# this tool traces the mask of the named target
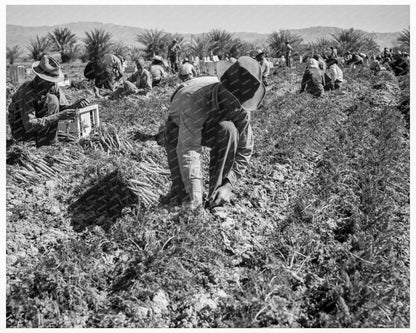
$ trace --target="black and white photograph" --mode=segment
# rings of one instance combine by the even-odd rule
[[[411,309],[411,290],[416,290],[410,271],[416,236],[411,234],[411,139],[411,74],[410,33],[414,5],[407,1],[321,2],[237,1],[157,2],[130,1],[20,2],[6,1],[1,8],[4,16],[2,42],[7,57],[3,58],[3,138],[2,243],[2,332],[27,332],[33,329],[110,329],[118,332],[125,328],[252,329],[345,329],[360,328],[407,332],[416,328]]]

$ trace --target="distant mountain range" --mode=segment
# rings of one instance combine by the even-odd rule
[[[6,31],[6,46],[10,47],[19,43],[25,51],[24,46],[28,44],[31,38],[37,37],[35,35],[43,36],[52,31],[58,27],[68,27],[80,38],[85,38],[85,33],[95,28],[103,29],[113,34],[113,39],[128,45],[140,45],[136,40],[137,34],[142,33],[145,29],[137,27],[126,26],[95,22],[77,22],[51,26],[46,26],[28,27],[24,26],[7,24]],[[306,43],[315,41],[319,38],[330,38],[332,33],[336,32],[338,28],[334,27],[325,27],[321,26],[302,29],[288,29],[292,32],[301,36]],[[391,33],[373,33],[376,41],[381,48],[393,46],[395,44],[400,32],[393,32]],[[259,45],[265,42],[267,38],[267,34],[251,32],[235,32],[234,36],[246,41],[255,43]],[[191,33],[186,33],[182,34],[187,40],[191,39]],[[203,34],[193,34],[194,37]]]

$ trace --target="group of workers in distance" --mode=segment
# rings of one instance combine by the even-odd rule
[[[174,41],[169,48],[170,71],[176,73],[182,82],[176,89],[170,98],[170,107],[167,119],[162,133],[172,180],[171,192],[163,198],[164,202],[193,209],[209,207],[213,213],[229,203],[236,184],[246,171],[253,152],[254,142],[249,113],[259,108],[266,93],[271,66],[262,50],[257,50],[254,57],[246,56],[235,58],[226,53],[224,58],[216,63],[216,76],[201,76],[187,57],[178,66],[178,53],[180,48]],[[44,55],[40,61],[33,63],[32,68],[36,75],[33,80],[23,83],[12,97],[8,110],[8,119],[13,139],[20,141],[35,141],[37,147],[57,143],[58,121],[75,119],[76,109],[86,107],[89,103],[85,98],[70,104],[57,84],[65,78],[59,64],[52,56]],[[94,90],[97,97],[119,98],[126,95],[147,96],[167,75],[167,67],[162,57],[154,55],[148,70],[144,59],[135,59],[136,71],[116,87],[115,82],[125,76],[125,63],[123,57],[110,54],[104,56],[100,62],[94,61],[87,64],[84,73],[86,77],[94,82]],[[306,92],[320,98],[326,90],[336,90],[341,88],[343,83],[343,73],[338,64],[339,59],[336,48],[332,47],[330,55],[325,59],[317,54],[308,59],[305,71],[302,77],[300,92]],[[210,179],[207,200],[203,200],[201,157],[203,146],[211,148],[209,170]],[[389,61],[384,55],[384,63],[395,64],[403,71],[406,55],[394,55]],[[346,63],[355,66],[362,65],[365,57],[359,54],[346,54]],[[287,40],[286,59],[290,59],[293,49]],[[382,64],[379,58],[375,57],[380,66]],[[103,87],[108,93],[100,92]],[[290,60],[285,65],[291,66]]]

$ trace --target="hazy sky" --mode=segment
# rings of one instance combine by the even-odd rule
[[[343,28],[348,28],[352,27],[370,32],[394,32],[401,31],[410,25],[410,9],[408,5],[397,6],[393,5],[315,5],[309,6],[279,5],[207,6],[175,5],[171,6],[163,5],[159,6],[143,5],[63,5],[6,5],[6,19],[7,23],[27,26],[54,25],[73,22],[87,21],[109,23],[139,27],[148,29],[153,28],[163,29],[168,32],[190,33],[205,32],[213,28],[225,29],[231,32],[250,32],[269,33],[274,30],[304,28],[315,26],[333,26]]]

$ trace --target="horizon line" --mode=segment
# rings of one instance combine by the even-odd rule
[[[331,26],[317,25],[319,26],[312,26],[304,28],[281,28],[273,30],[269,32],[244,31],[233,31],[225,29],[220,29],[225,31],[233,33],[251,33],[264,34],[268,34],[274,31],[287,30],[304,30],[314,28],[332,28],[344,30],[347,30],[352,28],[356,30],[360,30],[369,33],[387,34],[392,33],[398,33],[402,32],[405,28],[400,31],[381,32],[373,31],[367,31],[360,28],[356,28],[352,27],[346,28]],[[90,23],[91,24],[107,24],[111,25],[124,27],[135,28],[145,30],[158,29],[170,33],[172,33],[162,28],[145,28],[137,26],[127,25],[118,24],[109,22],[89,21],[80,21],[76,22],[72,21],[72,22],[61,23],[52,25],[41,25],[37,26],[31,25],[26,26],[26,25],[10,23],[6,23],[6,27],[8,25],[18,26],[28,28],[52,27],[70,24]],[[204,31],[202,32],[195,32],[191,33],[189,32],[185,32],[181,33],[175,32],[173,33],[184,34],[200,34],[207,33]],[[211,29],[216,29],[215,27]]]

